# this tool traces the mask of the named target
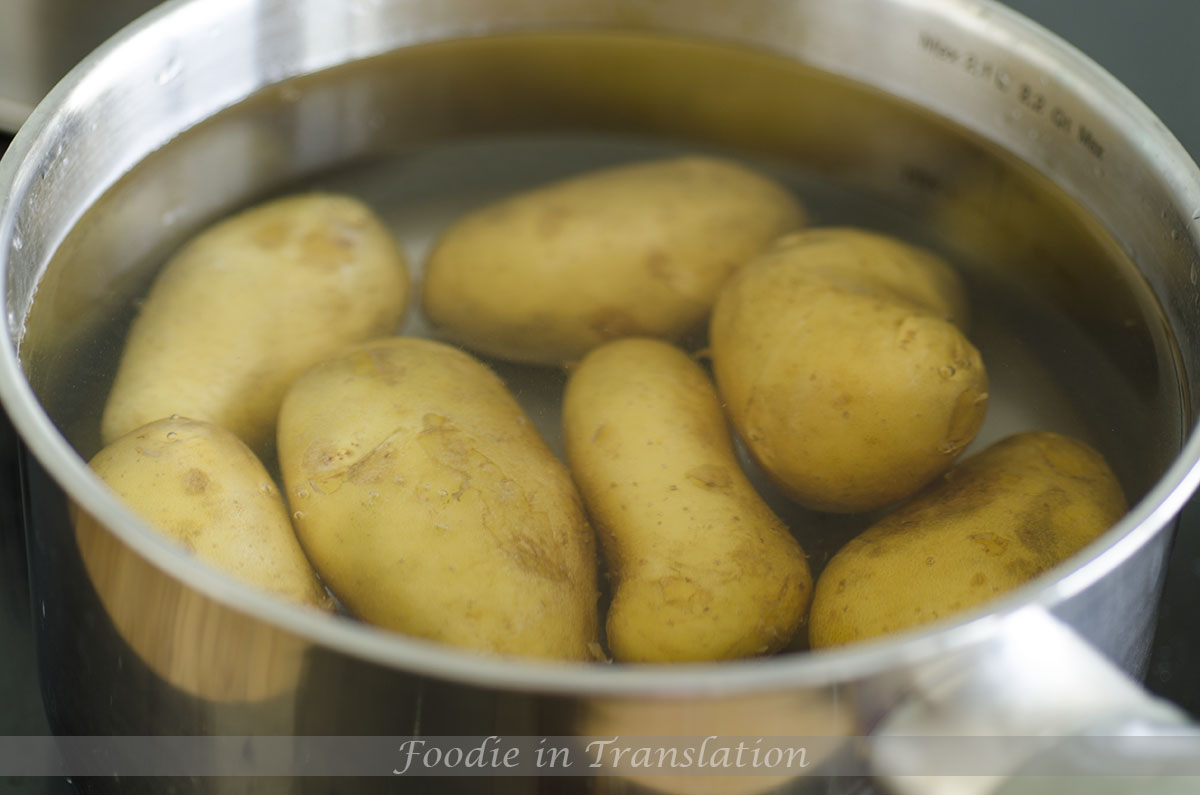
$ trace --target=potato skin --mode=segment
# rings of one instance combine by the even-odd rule
[[[773,652],[785,645],[803,623],[813,584],[802,547],[756,493],[740,469],[715,390],[703,370],[679,349],[658,340],[628,339],[606,344],[590,352],[571,374],[564,399],[564,432],[569,463],[596,527],[614,580],[614,595],[607,619],[607,640],[614,659],[633,662],[662,662],[720,660]]]
[[[892,240],[851,230],[820,230],[817,245],[806,244],[807,233],[791,236],[740,269],[721,291],[711,320],[710,343],[715,379],[731,420],[762,470],[787,496],[811,509],[830,512],[859,512],[880,508],[909,496],[944,472],[978,432],[986,413],[987,377],[980,355],[947,315],[965,313],[960,290],[946,265],[930,270],[924,262],[937,262],[931,255],[911,256],[911,248]]]
[[[877,295],[890,295],[896,300],[922,307],[966,331],[969,318],[968,304],[961,280],[949,264],[931,252],[884,234],[852,227],[819,227],[792,233],[776,240],[767,251],[787,254],[797,275],[803,273],[805,278]]]
[[[781,186],[737,164],[706,156],[643,162],[589,173],[511,197],[472,213],[445,231],[426,265],[422,299],[424,312],[443,336],[478,351],[505,359],[538,364],[570,363],[603,341],[626,336],[646,336],[674,340],[702,327],[721,283],[743,262],[761,251],[773,238],[802,226],[805,214],[795,199]]]
[[[102,419],[102,436],[106,443],[142,424],[175,414],[213,422],[231,430],[263,457],[269,453],[279,404],[290,382],[305,369],[345,345],[395,330],[408,304],[408,264],[392,236],[366,205],[348,196],[307,194],[283,198],[247,210],[202,231],[164,265],[132,326]]]
[[[573,482],[498,377],[482,364],[453,347],[424,339],[391,338],[358,345],[308,370],[290,389],[281,408],[278,445],[281,468],[300,540],[320,574],[351,612],[366,621],[424,638],[490,653],[580,660],[591,659],[596,651],[596,565],[593,534]]]
[[[246,445],[230,432],[210,423],[175,417],[149,423],[117,439],[94,456],[89,465],[132,510],[165,535],[181,544],[196,558],[218,568],[233,577],[294,602],[328,608],[332,604],[297,542],[283,499],[266,470]]]
[[[831,559],[817,582],[810,619],[810,642],[817,648],[858,641],[920,625],[972,607],[1020,585],[1071,556],[1114,524],[1128,510],[1121,486],[1101,455],[1082,442],[1049,432],[1028,432],[1007,438],[958,464],[938,483],[852,540]]]

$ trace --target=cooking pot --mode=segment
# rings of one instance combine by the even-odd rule
[[[854,738],[936,733],[1065,734],[1135,715],[1165,725],[1181,717],[1143,697],[1131,680],[1144,666],[1174,520],[1197,484],[1196,374],[1200,367],[1200,171],[1151,113],[1102,69],[1032,23],[986,0],[655,0],[440,0],[356,0],[339,4],[277,0],[177,0],[144,16],[83,61],[35,110],[0,163],[0,255],[7,310],[0,393],[25,446],[26,519],[38,650],[48,717],[59,735],[134,735],[466,737],[803,736],[819,749],[801,775],[679,779],[599,767],[600,778],[404,779],[413,788],[571,791],[744,791],[860,788],[865,774],[901,790],[930,746],[864,746]],[[485,658],[283,604],[197,564],[141,523],[105,490],[84,462],[98,447],[98,417],[128,322],[157,265],[189,235],[233,209],[286,190],[320,187],[356,192],[378,206],[418,262],[433,233],[457,214],[495,195],[589,167],[682,150],[729,153],[781,178],[810,201],[817,222],[868,224],[935,247],[962,266],[977,312],[975,333],[993,376],[993,409],[978,444],[1030,427],[1084,436],[1108,456],[1130,495],[1129,515],[1067,563],[995,602],[915,631],[852,647],[719,664],[657,666],[560,664]],[[553,443],[558,373],[498,365]],[[776,503],[819,566],[856,525]],[[1008,773],[1031,755],[1022,747],[987,769],[959,770],[979,776]],[[171,785],[221,790],[243,786],[239,779],[196,776]],[[271,778],[280,791],[332,788],[328,780]],[[416,317],[404,332],[429,333]]]

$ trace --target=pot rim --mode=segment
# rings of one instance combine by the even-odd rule
[[[659,665],[572,663],[491,657],[442,645],[290,604],[195,562],[129,511],[92,471],[45,414],[21,369],[13,334],[13,312],[9,310],[0,357],[0,399],[24,444],[70,498],[149,562],[209,599],[322,647],[407,672],[481,686],[558,694],[686,696],[698,693],[733,693],[845,682],[970,647],[996,636],[1011,615],[1031,604],[1049,609],[1108,575],[1172,523],[1200,483],[1200,436],[1189,431],[1180,451],[1158,481],[1122,519],[1079,554],[1030,583],[984,605],[910,631],[846,647],[727,662]],[[940,13],[968,27],[996,26],[994,36],[1036,51],[1066,89],[1087,96],[1124,131],[1134,131],[1138,151],[1178,201],[1200,208],[1200,169],[1153,113],[1123,85],[1071,45],[1021,15],[990,0],[901,0],[907,7]],[[164,33],[201,4],[200,0],[174,0],[139,18],[84,59],[44,98],[14,138],[0,164],[0,280],[8,288],[8,254],[13,248],[17,202],[36,178],[33,155],[48,145],[42,133],[80,102],[80,85],[98,79],[136,38]],[[1192,221],[1192,244],[1200,251],[1200,222]],[[207,1],[209,14],[217,4]]]

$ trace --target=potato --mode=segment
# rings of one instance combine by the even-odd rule
[[[596,565],[593,535],[574,484],[500,380],[482,364],[455,348],[426,339],[392,338],[359,345],[307,371],[287,393],[279,416],[279,459],[300,540],[321,576],[352,613],[366,621],[416,636],[485,652],[566,659],[590,659],[596,651]]]
[[[829,512],[857,512],[881,508],[909,496],[944,472],[978,432],[986,413],[987,377],[980,355],[949,317],[964,314],[962,292],[947,265],[898,241],[849,230],[828,230],[791,236],[740,269],[720,292],[711,320],[710,343],[715,379],[734,425],[760,467],[787,496],[811,509]]]
[[[297,542],[283,499],[262,464],[238,437],[214,424],[174,417],[153,422],[121,437],[100,451],[89,464],[131,509],[166,536],[183,545],[191,554],[234,578],[297,603],[329,608],[331,603]]]
[[[563,422],[568,461],[596,527],[614,580],[614,594],[606,624],[609,647],[616,660],[639,662],[720,660],[774,652],[786,644],[803,622],[813,583],[800,545],[756,493],[740,469],[715,390],[705,373],[686,354],[669,344],[645,338],[611,342],[592,351],[571,374],[564,399]]]
[[[447,230],[428,259],[422,297],[424,312],[443,336],[484,353],[520,362],[550,364],[573,361],[605,340],[629,336],[648,336],[674,340],[703,327],[718,288],[740,263],[760,252],[774,237],[802,226],[804,213],[797,201],[781,186],[737,164],[704,156],[637,163],[590,173],[515,196],[472,213]]]
[[[217,423],[235,433],[261,456],[269,454],[278,408],[288,384],[306,368],[345,345],[395,330],[407,306],[409,283],[407,262],[389,232],[362,202],[339,195],[311,194],[276,200],[222,221],[194,238],[169,260],[155,282],[131,328],[102,420],[102,436],[106,443],[143,424],[174,414]]]
[[[963,461],[944,476],[941,481],[852,540],[831,559],[818,580],[810,618],[810,641],[815,648],[849,643],[920,625],[975,606],[1022,584],[1074,554],[1117,521],[1128,509],[1119,483],[1101,455],[1082,442],[1049,432],[1029,432],[1012,436]]]
[[[773,252],[788,252],[797,275],[803,272],[804,278],[843,286],[852,290],[869,291],[873,294],[891,294],[894,298],[923,308],[954,323],[965,331],[967,327],[968,307],[962,282],[952,267],[945,261],[931,252],[880,233],[851,227],[820,227],[790,234],[777,239],[769,249]]]

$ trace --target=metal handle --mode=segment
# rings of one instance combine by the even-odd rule
[[[1200,729],[1176,706],[1154,697],[1047,610],[1034,606],[1013,614],[993,654],[966,666],[952,663],[915,683],[914,692],[878,725],[871,742],[871,765],[880,784],[896,795],[1011,795],[1033,793],[1188,793],[1200,791]]]

